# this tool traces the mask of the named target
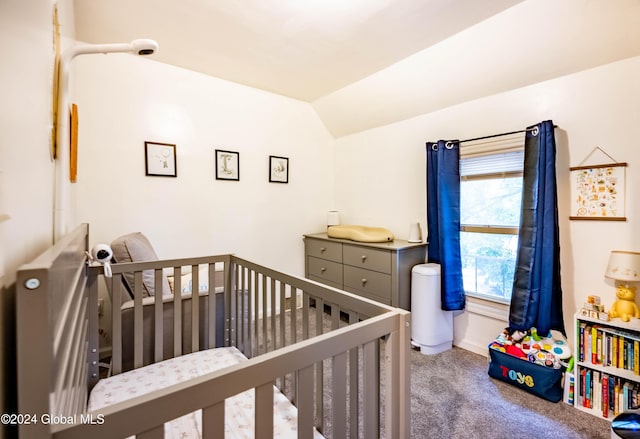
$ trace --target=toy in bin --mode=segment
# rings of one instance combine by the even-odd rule
[[[528,331],[510,331],[506,328],[495,340],[489,344],[489,351],[490,357],[488,374],[492,377],[506,382],[552,402],[559,402],[563,396],[562,382],[564,370],[569,366],[572,358],[571,351],[564,336],[555,330],[544,336],[539,335],[535,327]]]
[[[556,331],[551,331],[547,336],[541,337],[537,332],[535,327],[526,332],[522,331],[512,331],[511,333],[507,327],[488,347],[518,358],[525,359],[529,362],[557,369],[567,366],[567,362],[571,357],[571,350],[564,336],[560,333]]]

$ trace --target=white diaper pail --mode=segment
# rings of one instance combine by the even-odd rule
[[[441,306],[441,285],[440,274],[441,268],[439,264],[430,263],[417,265],[412,268],[411,284],[412,346],[419,347],[422,354],[436,354],[452,348],[453,337],[453,317],[451,311],[442,311]]]

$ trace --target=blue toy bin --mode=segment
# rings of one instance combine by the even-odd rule
[[[561,400],[563,396],[562,384],[564,368],[556,369],[531,362],[491,348],[489,348],[490,357],[488,374],[492,377],[511,384],[537,396],[552,402],[557,402]]]

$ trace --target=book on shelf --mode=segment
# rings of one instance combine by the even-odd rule
[[[602,415],[604,418],[608,418],[609,404],[609,377],[607,374],[603,374],[602,381]]]
[[[640,375],[640,337],[621,331],[599,325],[581,322],[579,329],[579,351],[578,360],[582,362],[628,370],[636,375]]]
[[[636,409],[640,407],[640,383],[626,380],[600,371],[583,368],[579,376],[580,381],[578,387],[580,394],[579,404],[584,408],[598,411],[605,418],[609,418],[627,410]]]

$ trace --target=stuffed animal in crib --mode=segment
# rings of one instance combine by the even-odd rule
[[[640,318],[640,310],[635,302],[636,290],[635,286],[621,285],[617,287],[616,293],[617,299],[613,304],[608,314],[610,318],[614,318],[619,317],[624,322],[628,322],[631,317]]]

